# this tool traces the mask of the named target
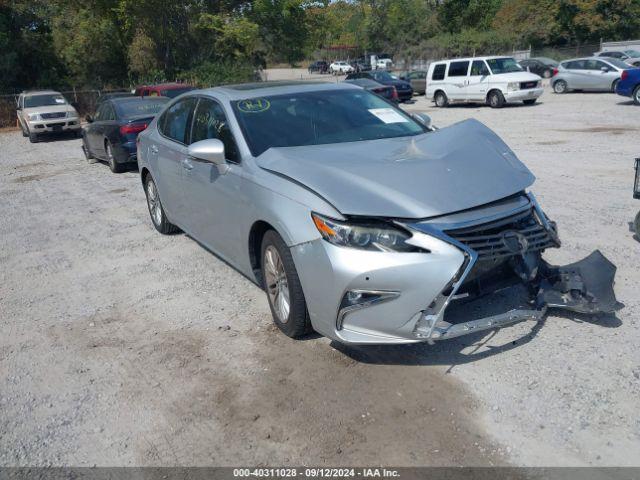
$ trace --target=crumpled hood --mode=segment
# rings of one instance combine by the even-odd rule
[[[255,159],[260,167],[287,177],[316,192],[345,215],[371,216],[399,218],[426,218],[460,211],[495,201],[519,192],[531,185],[536,179],[501,139],[491,130],[476,120],[467,120],[442,129],[417,136],[337,144],[296,147],[271,148]]]

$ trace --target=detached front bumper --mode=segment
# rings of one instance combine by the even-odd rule
[[[540,321],[548,308],[561,308],[584,313],[613,312],[622,307],[615,298],[612,286],[616,268],[598,251],[580,262],[564,267],[551,266],[541,259],[540,252],[549,246],[559,246],[555,230],[531,196],[511,217],[523,218],[527,215],[541,216],[540,225],[523,227],[522,233],[512,230],[492,236],[480,231],[473,240],[465,244],[439,225],[425,223],[403,225],[414,234],[408,242],[430,253],[376,252],[337,247],[321,239],[294,246],[292,253],[303,288],[312,326],[321,334],[344,343],[359,344],[395,344],[442,340],[505,326],[527,320]],[[529,301],[522,306],[472,319],[466,310],[462,321],[452,321],[444,316],[450,304],[469,295],[470,287],[480,270],[500,258],[500,264],[513,269],[520,285],[525,285],[529,292]],[[487,239],[496,237],[505,244],[493,245]],[[460,230],[463,239],[469,237],[467,228]],[[504,252],[509,248],[521,251],[512,255]],[[490,224],[501,225],[502,217]]]
[[[539,88],[527,89],[520,90],[514,91],[508,91],[504,96],[507,103],[514,103],[521,102],[525,100],[530,100],[539,98],[544,92],[544,88],[540,87]]]

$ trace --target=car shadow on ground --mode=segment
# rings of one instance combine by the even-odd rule
[[[547,321],[546,315],[542,320],[534,323],[529,331],[518,339],[509,341],[501,345],[488,344],[496,335],[500,329],[480,332],[453,339],[437,342],[433,345],[422,343],[403,345],[347,345],[334,341],[330,343],[333,348],[357,362],[380,365],[433,366],[450,366],[449,370],[456,366],[474,362],[518,348],[534,340]],[[623,324],[614,314],[605,314],[596,316],[552,310],[553,316],[574,321],[578,323],[588,323],[605,328],[617,328]]]
[[[52,134],[47,135],[39,136],[36,143],[49,143],[63,141],[78,140],[82,137],[78,137],[73,134],[58,134],[60,135]]]

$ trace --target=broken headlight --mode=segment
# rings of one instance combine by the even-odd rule
[[[314,224],[324,239],[334,245],[372,251],[389,252],[424,252],[424,249],[405,243],[412,236],[407,232],[383,222],[373,220],[369,222],[344,222],[312,213]]]

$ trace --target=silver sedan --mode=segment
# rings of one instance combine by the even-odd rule
[[[612,288],[615,267],[598,252],[568,268],[548,265],[540,255],[547,248],[560,246],[555,225],[547,218],[528,189],[535,178],[498,136],[476,120],[468,120],[440,130],[432,127],[426,114],[411,116],[389,102],[361,88],[349,84],[276,82],[222,87],[188,93],[172,101],[138,138],[138,162],[153,226],[162,234],[184,231],[265,289],[275,324],[287,335],[297,338],[313,330],[344,343],[406,343],[439,340],[542,317],[549,306],[590,313],[620,309]],[[530,295],[520,307],[471,319],[472,301],[482,302],[485,294],[525,284]],[[456,309],[467,312],[460,321],[447,313]]]
[[[615,88],[621,77],[623,71],[632,67],[624,62],[614,58],[588,57],[563,61],[558,66],[557,71],[551,79],[551,84],[555,93],[565,93],[572,90],[615,92]]]

